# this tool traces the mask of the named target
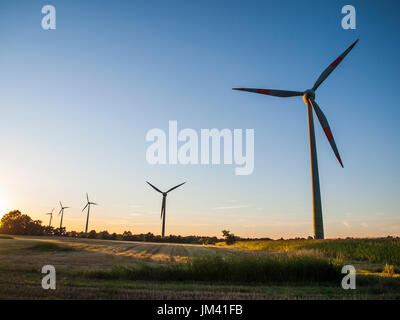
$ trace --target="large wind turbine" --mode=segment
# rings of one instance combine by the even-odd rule
[[[87,208],[88,208],[87,212],[87,216],[86,223],[85,233],[87,233],[88,227],[89,216],[90,210],[90,206],[93,205],[98,205],[97,203],[91,202],[89,200],[88,193],[86,193],[87,197],[87,203],[83,209],[82,212]]]
[[[63,207],[62,203],[60,202],[62,201],[59,201],[61,209],[60,210],[58,215],[62,214],[61,215],[60,224],[60,231],[62,228],[63,216],[65,208],[66,209],[70,207]]]
[[[280,97],[285,97],[302,96],[304,101],[307,106],[309,134],[311,161],[312,188],[313,200],[313,209],[314,237],[316,239],[324,239],[324,234],[321,202],[319,178],[315,137],[312,108],[314,111],[337,158],[341,166],[344,167],[327,120],[324,114],[315,101],[315,91],[353,48],[359,40],[357,40],[349,47],[323,71],[312,88],[304,91],[290,91],[284,90],[262,89],[238,88],[233,88],[233,90],[238,90]]]
[[[51,227],[52,218],[52,214],[53,214],[55,208],[53,208],[51,212],[47,213],[46,214],[46,215],[50,215],[49,227]]]
[[[146,181],[152,188],[163,195],[161,212],[162,226],[162,237],[164,237],[165,233],[165,224],[166,206],[166,198],[168,193],[173,190],[177,188],[186,183],[187,182],[180,183],[182,184],[177,185],[165,192],[163,192],[149,182]]]

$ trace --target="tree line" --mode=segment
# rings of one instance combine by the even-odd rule
[[[34,220],[26,214],[22,214],[19,210],[13,210],[3,216],[0,222],[0,234],[19,235],[44,236],[60,236],[76,238],[85,238],[111,240],[133,241],[154,242],[168,242],[177,243],[200,244],[214,244],[224,240],[216,237],[202,236],[189,236],[171,235],[163,237],[154,234],[150,232],[148,233],[134,234],[130,231],[125,231],[121,234],[113,233],[106,231],[96,232],[94,229],[87,233],[72,231],[66,231],[66,227],[60,228],[62,229],[43,225],[41,220]]]

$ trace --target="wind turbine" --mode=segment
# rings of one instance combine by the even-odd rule
[[[161,212],[162,226],[162,237],[164,237],[165,231],[165,224],[166,206],[166,198],[168,193],[173,190],[177,188],[186,183],[187,182],[184,182],[173,187],[172,188],[165,192],[163,192],[153,185],[150,182],[146,181],[152,188],[163,195]]]
[[[49,228],[51,225],[52,219],[52,215],[55,208],[53,208],[51,212],[47,213],[46,214],[46,215],[50,215]]]
[[[233,90],[238,90],[280,97],[285,97],[302,96],[304,101],[307,106],[311,162],[312,187],[313,201],[313,213],[314,235],[314,239],[324,239],[324,235],[321,200],[319,179],[316,147],[313,117],[313,109],[322,127],[334,153],[340,164],[343,168],[343,164],[329,125],[327,119],[315,100],[315,91],[353,48],[358,41],[358,39],[349,47],[335,60],[324,70],[316,81],[312,88],[304,91],[290,91],[284,90],[262,89],[238,88],[233,88]]]
[[[86,193],[87,197],[87,203],[83,209],[82,212],[87,208],[88,208],[87,215],[86,224],[85,233],[87,233],[88,227],[89,216],[90,210],[90,206],[93,205],[98,205],[97,203],[91,202],[89,200],[88,193]]]
[[[59,201],[61,209],[60,210],[58,215],[62,214],[61,215],[60,226],[60,232],[62,228],[63,217],[64,211],[64,210],[70,207],[63,207],[62,203],[60,202],[62,201]]]

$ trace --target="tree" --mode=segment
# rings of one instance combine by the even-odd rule
[[[108,231],[102,231],[97,234],[97,238],[105,240],[108,240],[110,237],[110,233],[109,235]]]
[[[68,235],[66,233],[66,228],[64,227],[60,228],[62,229],[58,228],[54,229],[54,234],[58,236],[64,236]]]
[[[116,240],[117,238],[117,234],[115,233],[113,233],[109,236],[109,240]]]
[[[32,220],[29,216],[25,214],[21,214],[20,210],[13,210],[3,216],[0,222],[0,233],[12,234],[25,235],[43,235],[51,232],[51,228],[47,228],[41,225],[42,222],[39,220]]]
[[[91,239],[95,239],[97,235],[96,231],[95,230],[91,230],[87,235],[87,237]]]
[[[122,235],[122,239],[125,240],[131,240],[133,235],[132,236],[132,232],[130,231],[124,231]]]
[[[222,230],[223,237],[225,238],[225,242],[227,245],[231,245],[235,243],[236,242],[236,238],[234,234],[227,230]]]

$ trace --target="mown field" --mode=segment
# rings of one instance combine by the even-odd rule
[[[375,239],[304,241],[260,241],[239,242],[232,246],[209,246],[81,239],[19,236],[0,236],[0,299],[7,299],[400,299],[399,255],[400,251],[399,239]],[[357,290],[343,290],[341,286],[341,267],[346,264],[353,264],[357,270]],[[49,264],[55,266],[57,273],[57,290],[43,290],[41,286],[41,267]]]

